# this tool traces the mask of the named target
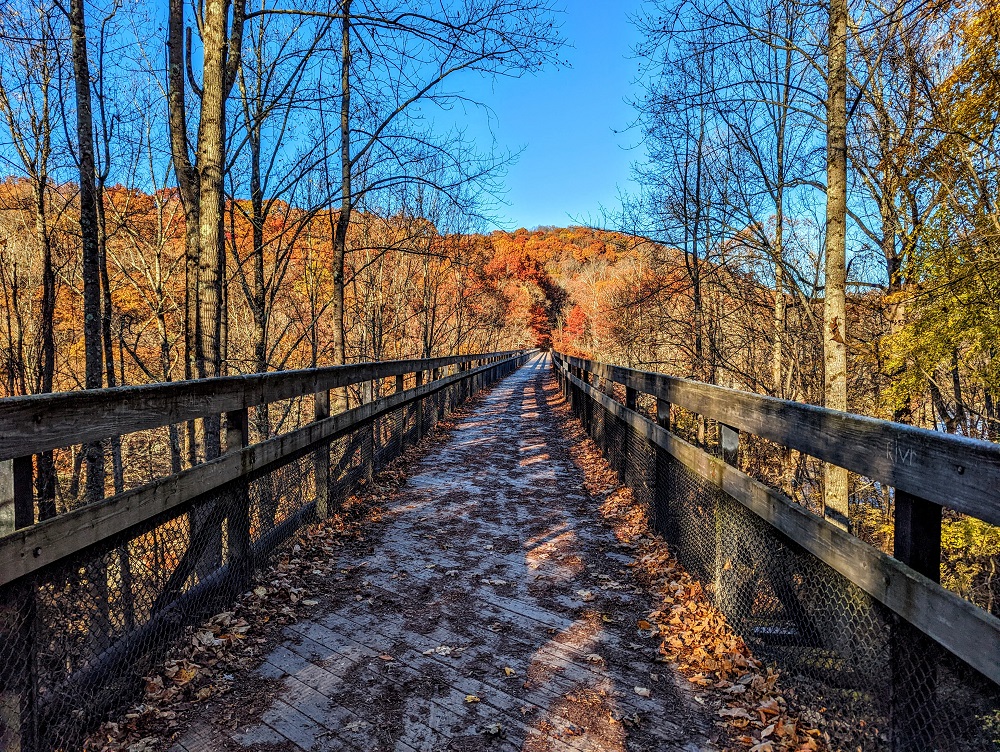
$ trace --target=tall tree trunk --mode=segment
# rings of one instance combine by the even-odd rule
[[[56,298],[56,278],[54,269],[51,238],[47,222],[47,207],[45,193],[48,174],[43,173],[35,188],[35,213],[36,233],[41,245],[43,266],[42,279],[42,294],[40,316],[40,328],[41,346],[38,357],[36,393],[50,393],[53,388],[55,364],[54,321]],[[36,494],[40,521],[56,515],[56,478],[53,450],[37,455]]]
[[[171,348],[165,311],[161,303],[156,313],[157,325],[160,342],[160,364],[164,382],[172,382],[171,369]],[[170,423],[168,427],[171,463],[171,473],[177,474],[182,471],[181,454],[181,442],[180,433],[176,424]]]
[[[781,262],[775,264],[775,275],[772,344],[772,393],[777,397],[783,397],[783,345],[785,310],[784,271]]]
[[[883,222],[883,249],[886,253],[889,283],[885,296],[890,340],[899,335],[905,327],[907,310],[905,284],[903,278],[901,256],[895,253],[895,225],[889,226]],[[912,400],[907,395],[904,401],[895,407],[893,413],[893,421],[909,424],[913,422]],[[904,375],[906,366],[905,365],[893,372],[887,374],[889,379],[897,379]],[[891,246],[891,251],[885,247]]]
[[[350,77],[351,55],[351,0],[344,0],[341,36],[341,94],[340,127],[341,205],[335,226],[333,242],[333,274],[334,292],[332,310],[335,322],[333,348],[334,363],[338,365],[346,364],[345,293],[345,265],[347,236],[353,207],[350,127],[351,81]],[[334,414],[347,410],[347,388],[334,389],[332,397]]]
[[[89,63],[83,0],[71,0],[69,18],[72,42],[76,101],[77,105],[77,131],[80,184],[80,224],[82,245],[84,341],[85,353],[85,388],[98,389],[103,386],[103,340],[101,303],[100,250],[97,208],[96,173],[93,134],[93,123]],[[86,445],[86,502],[91,503],[104,497],[105,470],[103,448],[99,441]]]
[[[103,385],[104,350],[101,287],[101,247],[99,236],[96,177],[89,61],[83,0],[70,0],[69,20],[71,37],[77,114],[76,132],[78,144],[78,161],[80,181],[80,223],[82,250],[83,306],[85,363],[85,388],[100,389]],[[87,578],[96,590],[93,597],[97,610],[92,619],[91,631],[100,632],[106,628],[111,602],[108,584],[108,567],[102,560],[89,562],[85,569]],[[105,467],[103,443],[96,441],[84,445],[86,468],[85,503],[93,503],[105,498]],[[129,623],[132,615],[131,576],[127,547],[119,549],[119,568],[123,587],[118,595]]]
[[[199,335],[198,306],[199,222],[199,184],[197,172],[190,159],[187,132],[187,112],[185,99],[184,56],[184,0],[169,0],[167,49],[168,53],[168,116],[170,135],[171,153],[181,201],[185,214],[184,379],[193,379],[197,371],[195,357]],[[186,424],[186,454],[189,467],[197,463],[197,440],[194,420]]]
[[[837,410],[847,410],[846,293],[847,150],[846,145],[847,114],[846,103],[847,75],[847,30],[848,10],[846,0],[830,0],[828,42],[827,151],[827,187],[824,328],[823,336],[824,352],[825,406]],[[834,523],[849,529],[848,502],[848,472],[844,469],[827,463],[824,475],[824,510]]]
[[[224,300],[222,287],[224,280],[224,238],[223,225],[225,161],[225,113],[229,87],[227,79],[228,15],[229,3],[222,0],[211,0],[205,4],[202,22],[203,61],[202,102],[198,146],[199,199],[198,332],[196,362],[199,379],[222,375]],[[206,459],[213,459],[221,453],[220,416],[207,416],[204,421]]]
[[[784,214],[784,122],[778,128],[776,160],[778,174],[775,201],[775,222],[774,259],[775,269],[773,338],[772,345],[772,388],[774,396],[779,397],[785,396],[783,392],[783,344],[785,325],[784,258],[783,234]],[[783,110],[782,118],[787,117]]]
[[[124,382],[124,363],[122,363],[122,377],[119,381],[115,373],[114,340],[112,327],[113,319],[113,303],[107,264],[107,240],[106,217],[104,209],[104,186],[102,178],[97,184],[97,210],[99,233],[99,256],[102,298],[102,335],[106,382],[107,387],[114,387]],[[115,494],[123,493],[124,483],[121,444],[121,436],[111,436],[112,471]]]
[[[965,436],[971,436],[971,432],[965,405],[962,389],[959,365],[959,355],[957,347],[952,347],[951,369],[951,373],[953,392],[955,403],[955,416],[956,422]]]
[[[203,62],[202,103],[198,147],[198,170],[200,179],[199,218],[198,317],[201,325],[197,345],[197,368],[199,378],[218,375],[220,371],[221,297],[220,263],[223,246],[222,240],[225,160],[225,88],[228,3],[217,0],[210,0],[205,5],[201,31],[203,43]]]
[[[184,0],[170,0],[168,26],[168,106],[172,153],[186,219],[187,265],[187,326],[188,344],[194,344],[196,374],[200,378],[220,375],[222,370],[224,325],[223,292],[225,258],[223,223],[224,183],[226,160],[225,127],[226,102],[240,63],[243,25],[245,18],[245,0],[239,0],[233,5],[227,0],[205,0],[199,26],[203,45],[201,105],[195,166],[190,163],[184,95]],[[191,518],[192,538],[202,535],[210,537],[206,552],[197,566],[198,576],[206,576],[222,563],[222,528],[216,524],[209,530],[202,530],[207,521],[197,509]],[[221,454],[221,415],[210,415],[203,420],[205,459],[214,459]],[[189,426],[189,457],[193,458],[194,430]],[[231,36],[229,30],[229,7],[233,9]]]
[[[251,166],[250,177],[250,192],[252,239],[252,258],[253,276],[250,305],[254,323],[254,370],[260,374],[268,370],[268,312],[264,251],[264,224],[265,220],[261,171],[261,137],[259,121],[250,125],[249,145]],[[260,440],[270,437],[270,424],[269,407],[266,403],[259,406],[256,411],[257,428]]]
[[[85,385],[87,389],[100,389],[104,384],[103,340],[101,308],[101,251],[98,237],[96,167],[94,160],[94,121],[90,95],[90,62],[87,53],[87,30],[82,0],[71,0],[69,17],[70,33],[73,40],[73,74],[76,91],[76,133],[79,151],[80,175],[80,236],[83,247],[83,336],[85,363]],[[87,482],[86,499],[88,503],[104,498],[104,450],[100,442],[93,442],[85,447],[87,467]]]
[[[193,198],[190,204],[185,203],[185,268],[184,379],[189,380],[194,379],[198,373],[196,361],[200,328],[198,313],[198,271],[200,250],[199,245],[199,217],[197,199]],[[186,423],[185,431],[186,437],[186,454],[189,467],[198,463],[197,437],[196,425],[193,419]]]

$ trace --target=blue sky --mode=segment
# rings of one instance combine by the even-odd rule
[[[639,64],[631,58],[631,48],[639,39],[627,17],[640,7],[639,0],[612,2],[593,0],[565,0],[562,32],[571,46],[562,55],[572,66],[514,80],[500,80],[489,90],[468,92],[494,110],[495,118],[473,117],[467,122],[468,134],[480,148],[488,148],[495,137],[498,149],[525,149],[505,180],[507,206],[497,207],[496,215],[505,229],[543,225],[565,226],[579,220],[599,222],[600,206],[615,208],[619,189],[635,189],[629,178],[629,164],[640,157],[641,151],[627,149],[639,139],[634,131],[623,132],[634,117],[634,111],[626,102]]]

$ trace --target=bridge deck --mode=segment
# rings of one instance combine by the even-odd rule
[[[242,749],[447,750],[711,750],[712,723],[680,677],[655,661],[656,639],[641,636],[634,624],[650,610],[653,596],[635,585],[627,566],[631,558],[599,515],[597,501],[585,490],[583,471],[572,462],[560,424],[566,419],[547,360],[539,357],[503,382],[455,427],[446,443],[415,464],[409,481],[388,505],[387,521],[376,530],[368,556],[345,562],[311,618],[286,629],[286,641],[270,654],[258,672],[269,690],[254,703],[264,709],[251,724],[226,729],[206,718],[180,738],[174,750]],[[648,698],[635,692],[637,687],[650,689]]]

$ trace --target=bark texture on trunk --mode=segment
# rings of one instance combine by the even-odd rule
[[[223,248],[223,215],[225,159],[225,104],[227,3],[220,0],[209,0],[205,5],[202,27],[203,55],[202,105],[199,126],[198,159],[197,167],[200,181],[199,210],[198,318],[200,323],[196,360],[199,377],[217,376],[220,372],[221,289],[220,264]]]
[[[340,113],[341,139],[340,149],[341,185],[341,206],[334,229],[333,252],[334,299],[331,307],[335,323],[333,348],[334,364],[346,364],[346,332],[344,291],[347,236],[353,207],[350,129],[351,82],[350,77],[351,55],[351,0],[344,0],[341,34],[341,107]],[[333,415],[347,410],[347,389],[334,389],[331,396]]]
[[[202,64],[201,107],[194,164],[191,160],[187,134],[184,86],[185,56],[184,0],[170,0],[168,26],[168,109],[172,153],[186,219],[187,285],[185,336],[187,351],[185,375],[202,378],[221,375],[223,370],[225,322],[223,287],[225,274],[224,237],[224,182],[226,166],[226,102],[240,63],[243,27],[245,18],[245,1],[209,0],[205,3],[199,26],[202,42]],[[205,457],[214,458],[221,452],[220,419],[216,416],[205,419]],[[188,425],[188,454],[190,463],[197,459],[194,426]]]
[[[846,100],[847,78],[847,28],[848,12],[846,0],[831,0],[829,22],[827,125],[827,194],[824,325],[823,339],[824,352],[825,406],[838,410],[847,410],[846,287],[847,150],[846,145],[847,117]],[[825,510],[831,521],[848,528],[848,473],[844,468],[826,464],[824,476],[824,498]]]
[[[191,160],[187,136],[187,118],[184,70],[184,0],[169,0],[167,49],[168,53],[168,112],[171,152],[180,197],[185,213],[185,234],[184,379],[193,379],[197,371],[195,360],[199,329],[197,313],[199,249],[199,183],[196,169]],[[197,463],[197,440],[194,420],[186,424],[186,457],[189,467]]]
[[[70,0],[70,25],[77,111],[77,131],[80,186],[80,224],[82,247],[82,263],[85,366],[85,387],[90,390],[103,387],[103,342],[101,300],[101,274],[92,106],[90,87],[90,74],[83,0]],[[103,446],[98,442],[86,445],[86,503],[92,503],[104,497],[105,474]]]

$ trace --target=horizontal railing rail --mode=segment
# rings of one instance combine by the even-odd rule
[[[418,386],[451,368],[463,370],[517,356],[522,350],[492,353],[461,355],[419,360],[403,360],[213,378],[146,385],[87,390],[0,399],[0,495],[6,488],[11,498],[0,498],[0,508],[9,503],[10,512],[0,511],[0,535],[9,532],[9,521],[16,530],[36,523],[34,471],[34,456],[62,448],[95,443],[106,439],[201,419],[215,419],[214,428],[206,423],[206,438],[214,429],[216,445],[220,443],[221,416],[234,424],[235,431],[225,430],[232,439],[240,434],[248,409],[309,395],[318,397],[316,418],[326,417],[330,390],[395,378],[397,392],[405,375],[414,374]]]
[[[456,365],[493,363],[517,355],[521,350],[486,354],[462,355],[420,360],[402,360],[366,363],[310,369],[240,375],[145,385],[86,390],[0,399],[0,460],[16,458],[70,445],[87,443],[113,436],[243,409],[370,381],[414,373],[426,373]]]
[[[833,570],[935,644],[996,684],[1000,684],[1000,618],[940,585],[942,506],[993,524],[1000,524],[1000,446],[836,411],[553,353],[554,365],[565,395],[592,435],[603,436],[611,420],[640,443],[623,441],[620,435],[604,449],[633,470],[633,481],[656,503],[705,505],[698,496],[687,495],[678,501],[667,470],[661,466],[661,454],[691,474],[703,488],[716,490],[741,505],[773,530],[772,545],[776,551],[788,540]],[[895,487],[894,542],[892,557],[856,537],[835,522],[818,515],[738,468],[743,434],[754,435]],[[937,704],[935,694],[938,672],[920,639],[893,636],[890,664],[893,675],[911,672],[906,681],[893,683],[893,750],[931,750]],[[798,602],[794,577],[753,597],[746,583],[726,589],[725,582],[738,579],[726,551],[733,546],[760,545],[763,538],[748,536],[753,543],[727,542],[726,526],[717,519],[713,539],[695,544],[688,533],[668,542],[697,551],[693,558],[715,555],[712,589],[719,603],[743,602],[730,616],[745,616],[776,596],[793,619],[809,621],[805,606]],[[720,459],[674,433],[671,416],[674,405],[720,423]],[[824,617],[843,627],[864,610],[848,596],[841,616]],[[636,470],[632,453],[642,450],[654,454],[655,469]],[[655,419],[639,410],[641,394],[655,397]],[[810,605],[826,614],[836,612],[836,604]],[[749,565],[744,577],[771,577]],[[617,399],[614,384],[625,386],[623,400]],[[781,634],[772,627],[759,627],[761,634]],[[823,660],[835,662],[828,651]]]
[[[480,359],[489,360],[488,364],[403,391],[246,447],[130,491],[71,511],[17,531],[0,539],[0,585],[6,584],[82,551],[106,538],[124,533],[166,512],[174,511],[203,495],[242,477],[250,478],[276,464],[289,462],[377,418],[405,406],[410,405],[463,380],[482,375],[497,364],[520,358],[522,352]],[[408,366],[422,361],[404,361]],[[371,368],[369,372],[382,372],[376,368]]]

